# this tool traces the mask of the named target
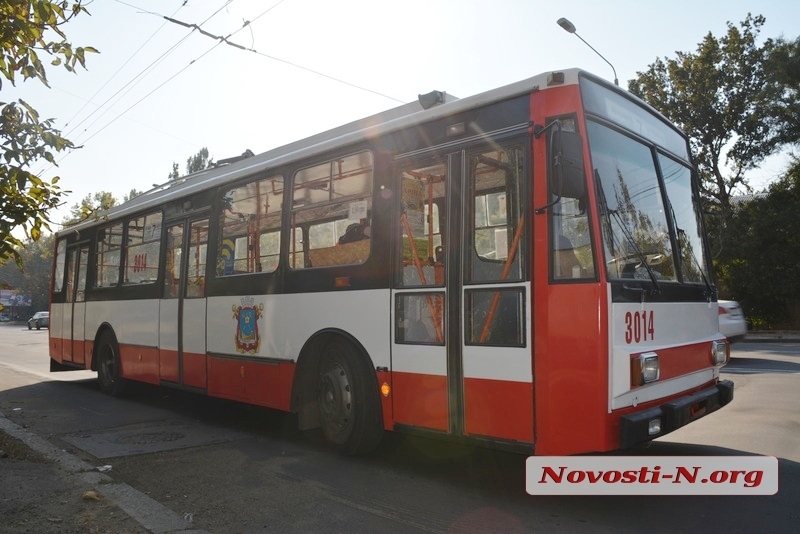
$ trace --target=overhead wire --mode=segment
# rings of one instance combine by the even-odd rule
[[[150,72],[189,37],[196,30],[200,34],[218,41],[215,45],[191,61],[185,66],[146,94],[88,137],[82,140],[79,146],[89,141],[114,123],[143,101],[204,57],[220,45],[224,43],[235,48],[255,54],[331,80],[399,103],[405,103],[404,101],[391,96],[316,70],[306,67],[294,62],[273,56],[233,42],[228,39],[246,28],[285,1],[280,0],[251,20],[245,22],[237,29],[226,36],[217,36],[200,28],[229,5],[234,0],[226,0],[222,6],[199,24],[188,23],[150,11],[145,10],[122,0],[114,0],[118,3],[138,10],[143,13],[161,17],[168,22],[190,28],[190,32],[145,68],[125,85],[79,123],[69,131],[72,132],[101,109],[124,90],[120,99],[131,91]],[[84,129],[84,133],[109,111],[110,107],[104,110],[97,118]],[[126,65],[156,33],[162,29],[163,25],[126,61]],[[93,98],[109,83],[110,79],[94,94]],[[72,153],[71,150],[57,161],[60,162]],[[68,124],[84,109],[88,102],[70,120]],[[185,1],[173,14],[177,13],[186,3]],[[122,67],[112,77],[116,75]]]
[[[97,111],[121,93],[120,99],[126,95],[136,87],[144,78],[148,74],[189,38],[193,32],[190,32],[183,37],[136,75],[126,84],[110,97],[99,107]],[[115,122],[153,92],[151,92],[121,113],[83,142],[87,141]],[[226,0],[224,4],[202,22],[203,25],[230,4],[234,0]],[[92,123],[88,125],[87,129],[92,126],[111,109],[107,107]],[[129,7],[135,7],[128,3],[121,0],[114,0]],[[185,69],[185,68],[166,80],[168,82]],[[185,5],[185,1],[175,12],[176,13]],[[155,14],[155,13],[147,11],[142,12],[149,14]],[[162,25],[153,35],[159,31],[164,26]],[[86,120],[94,114],[90,114],[81,124]],[[164,85],[165,81],[157,87],[159,88]]]
[[[405,101],[377,91],[355,84],[334,76],[301,65],[294,62],[269,55],[233,42],[229,40],[232,36],[241,31],[279,5],[286,0],[281,0],[269,8],[250,21],[246,21],[239,29],[226,36],[218,36],[201,29],[198,25],[184,22],[170,17],[163,16],[164,19],[175,24],[196,29],[203,35],[221,42],[238,49],[256,54],[269,59],[280,62],[348,86],[363,91],[403,104]]]
[[[168,23],[165,22],[155,30],[130,56],[97,90],[71,118],[65,123],[65,127],[70,125],[80,114],[100,93],[141,51]],[[90,113],[88,116],[63,135],[68,136],[89,118],[94,113]],[[98,110],[106,104],[115,96],[120,92],[118,91],[102,104],[98,106]],[[173,12],[173,16],[179,12],[185,5],[185,2]],[[143,73],[140,73],[130,81],[132,81],[139,77]],[[124,2],[119,2],[126,5]]]
[[[106,114],[110,111],[113,105],[106,107],[110,102],[121,93],[120,99],[127,94],[144,79],[144,77],[188,39],[192,32],[191,31],[127,82],[118,90],[68,131],[63,135],[68,136],[93,116],[100,112],[100,115],[83,130],[85,132]],[[122,70],[166,24],[165,22],[149,36],[133,54],[103,84],[64,125],[68,125],[77,118],[86,107]],[[75,150],[69,150],[66,154],[62,155],[56,162],[44,167],[37,175],[41,175],[59,164]],[[233,0],[226,0],[225,4],[205,20],[207,21],[223,9]],[[93,135],[87,139],[75,142],[75,146],[79,147],[94,136]],[[172,14],[177,14],[186,4],[185,0]],[[136,7],[121,0],[115,0],[119,3],[131,7]],[[122,115],[118,115],[110,124],[116,121]],[[149,14],[156,14],[151,12],[145,12]],[[123,114],[130,110],[129,107]]]

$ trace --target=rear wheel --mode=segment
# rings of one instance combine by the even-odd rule
[[[118,346],[115,336],[109,331],[105,331],[101,335],[98,341],[97,352],[97,362],[98,380],[101,391],[113,396],[119,396],[124,392],[125,386],[125,381],[121,376],[121,369],[119,355]]]
[[[36,329],[39,330],[41,329],[41,326],[39,322],[37,320],[35,327],[36,325]]]
[[[369,452],[376,448],[383,434],[380,403],[377,382],[373,371],[353,348],[350,344],[340,339],[333,339],[326,347],[320,369],[317,396],[320,410],[322,431],[327,442],[336,449],[351,454],[361,454]]]

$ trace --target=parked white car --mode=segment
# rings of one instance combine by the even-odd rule
[[[719,324],[720,332],[728,338],[731,343],[738,341],[744,338],[747,333],[747,323],[742,309],[738,302],[726,300],[718,300],[718,306]]]

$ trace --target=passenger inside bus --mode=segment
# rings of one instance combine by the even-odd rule
[[[369,228],[364,222],[359,222],[348,225],[343,235],[338,238],[338,245],[356,242],[365,239],[369,239],[370,235]]]

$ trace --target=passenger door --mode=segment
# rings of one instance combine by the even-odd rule
[[[528,442],[533,442],[533,395],[530,326],[530,289],[527,254],[531,220],[526,216],[527,196],[524,142],[455,151],[444,157],[401,161],[397,187],[401,192],[397,278],[392,300],[392,358],[393,414],[395,423],[461,435],[482,436]]]
[[[206,316],[205,275],[209,222],[207,218],[197,219],[186,219],[169,224],[167,228],[167,255],[165,264],[164,287],[160,308],[159,333],[159,371],[161,380],[204,389],[207,384],[206,353]]]
[[[66,269],[66,303],[61,324],[68,325],[65,334],[69,337],[64,344],[63,355],[63,361],[84,364],[86,360],[86,354],[87,346],[85,336],[85,325],[86,309],[85,296],[88,253],[88,244],[70,246],[67,250]]]

